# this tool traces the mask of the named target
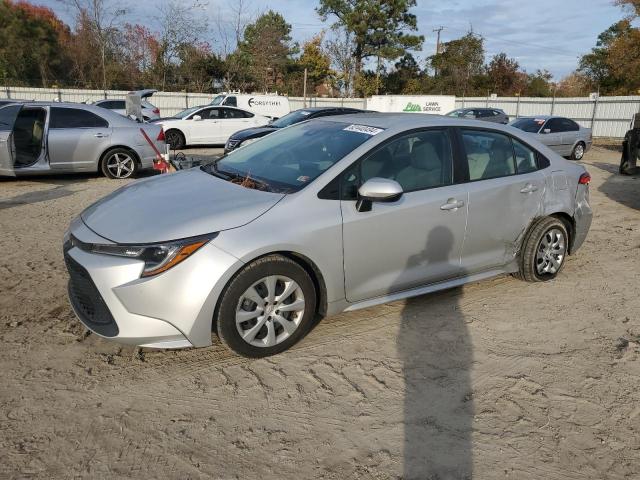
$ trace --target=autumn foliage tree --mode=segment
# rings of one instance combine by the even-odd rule
[[[14,2],[10,0],[0,0],[0,80],[4,83],[9,82],[13,84],[47,86],[57,79],[66,75],[71,61],[68,51],[66,47],[70,39],[71,34],[70,30],[64,23],[60,21],[50,9],[33,5],[24,1]]]

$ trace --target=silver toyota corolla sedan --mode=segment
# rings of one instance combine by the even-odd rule
[[[92,332],[115,341],[149,347],[174,348],[211,345],[213,330],[224,344],[241,355],[259,357],[275,354],[292,346],[308,332],[316,318],[423,294],[506,273],[531,282],[551,280],[560,272],[565,260],[583,244],[592,219],[588,189],[590,178],[584,167],[567,161],[519,130],[510,127],[423,114],[358,114],[312,120],[283,129],[221,158],[214,164],[130,183],[91,206],[73,221],[65,237],[64,254],[70,277],[69,296],[77,316]]]
[[[575,160],[581,160],[586,152],[592,147],[592,133],[591,129],[583,127],[574,121],[565,117],[549,116],[539,116],[537,117],[524,117],[514,120],[510,125],[523,131],[535,136],[538,140],[560,155]]]
[[[0,176],[16,176],[61,173],[86,172],[101,172],[109,178],[127,178],[133,176],[138,170],[152,168],[156,153],[142,133],[141,128],[161,154],[165,148],[164,135],[160,126],[152,124],[140,124],[109,110],[91,105],[71,103],[41,102],[20,103],[0,107]]]

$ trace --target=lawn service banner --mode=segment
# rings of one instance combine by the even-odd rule
[[[455,96],[419,95],[415,96],[397,95],[378,95],[371,98],[367,103],[367,109],[382,112],[399,112],[422,113],[442,115],[447,113],[455,109]]]

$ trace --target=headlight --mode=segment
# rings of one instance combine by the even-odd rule
[[[251,138],[243,141],[239,146],[239,147],[243,147],[247,145],[256,141],[260,140],[260,137],[256,138]]]
[[[129,258],[141,260],[145,263],[141,277],[147,277],[159,274],[171,268],[185,260],[203,246],[218,235],[216,233],[211,235],[198,237],[162,244],[144,245],[90,244],[79,241],[72,236],[72,245],[86,251],[99,254],[109,255]]]

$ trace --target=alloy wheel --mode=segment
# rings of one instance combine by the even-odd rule
[[[263,278],[253,284],[240,296],[236,310],[236,327],[243,340],[253,346],[262,347],[272,347],[284,341],[294,333],[300,324],[304,315],[305,301],[301,287],[291,278],[280,275],[272,275]]]
[[[576,160],[580,160],[583,158],[584,154],[584,146],[581,144],[577,144],[574,150],[574,157]]]
[[[563,262],[566,255],[566,241],[565,234],[558,228],[552,228],[543,236],[538,247],[536,255],[536,270],[539,275],[549,274],[553,275],[558,272]]]
[[[110,174],[115,178],[123,179],[131,176],[135,169],[135,164],[133,159],[131,156],[121,152],[118,152],[111,155],[107,160],[106,167]]]

